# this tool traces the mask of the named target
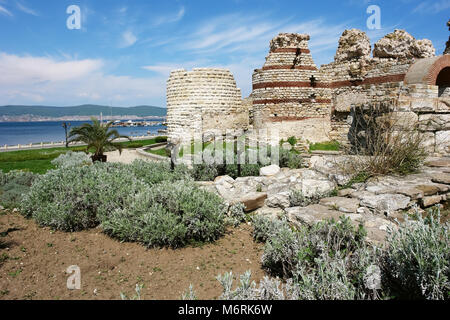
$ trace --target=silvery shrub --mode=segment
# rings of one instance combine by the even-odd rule
[[[75,152],[69,151],[68,153],[62,154],[55,159],[50,162],[57,168],[58,168],[62,169],[77,166],[91,165],[92,161],[90,157],[86,153],[82,152]]]
[[[423,218],[418,212],[413,218],[408,218],[400,225],[398,230],[389,230],[389,236],[387,240],[387,245],[382,258],[383,282],[388,289],[391,296],[403,299],[411,299],[450,300],[450,248],[449,223],[440,223],[440,209],[436,208],[428,212],[427,218]]]

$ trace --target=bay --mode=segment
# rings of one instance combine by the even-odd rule
[[[4,122],[0,123],[0,147],[5,146],[3,145],[15,146],[19,144],[24,145],[32,143],[38,143],[42,142],[46,143],[51,142],[58,142],[65,141],[65,132],[62,126],[63,121],[49,121],[47,122]],[[134,127],[118,127],[114,129],[117,129],[121,135],[127,135],[131,137],[149,135],[158,135],[157,131],[161,129],[166,129],[165,126],[160,125],[158,126]],[[79,126],[90,121],[68,121],[72,126],[68,129]],[[161,120],[150,119],[149,121],[155,121],[162,122],[162,118]]]

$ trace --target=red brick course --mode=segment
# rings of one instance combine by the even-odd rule
[[[264,70],[272,70],[287,69],[294,70],[292,69],[299,70],[318,70],[317,67],[311,66],[297,66],[291,65],[293,66],[279,65],[275,65],[271,66],[266,66],[261,69]]]
[[[297,53],[310,53],[310,51],[309,49],[295,48],[278,48],[276,49],[271,51],[271,52],[276,53],[292,53],[290,52]]]
[[[396,75],[392,75],[368,78],[361,80],[350,81],[350,80],[331,82],[332,83],[322,82],[317,82],[313,87],[310,82],[304,81],[291,81],[269,82],[253,84],[253,89],[273,88],[278,87],[288,87],[311,88],[336,88],[356,86],[365,85],[376,84],[380,84],[394,82],[400,82],[404,80],[406,74],[400,74]]]
[[[274,99],[254,100],[253,103],[254,105],[265,104],[271,104],[292,103],[331,103],[331,99],[300,99],[286,98],[284,99]]]
[[[283,116],[279,117],[270,117],[267,119],[271,122],[275,122],[292,121],[301,121],[311,119],[322,119],[322,117],[304,117],[286,116]]]

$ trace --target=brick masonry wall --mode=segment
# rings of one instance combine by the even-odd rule
[[[325,87],[312,86],[310,78],[315,77],[317,84],[321,82],[319,71],[312,58],[308,45],[309,35],[287,35],[281,34],[271,42],[271,49],[262,68],[255,70],[252,78],[253,84],[252,98],[253,102],[253,124],[256,129],[263,128],[279,130],[280,138],[287,138],[293,135],[314,142],[328,140],[327,135],[330,130],[331,90]]]

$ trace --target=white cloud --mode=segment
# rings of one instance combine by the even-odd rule
[[[36,16],[39,16],[39,14],[34,10],[28,7],[22,3],[18,1],[16,1],[16,5],[19,10],[25,13]]]
[[[413,9],[413,13],[437,13],[450,9],[450,0],[442,0],[440,1],[433,1],[431,2],[427,1],[421,2],[418,6]]]
[[[121,36],[121,40],[119,46],[122,48],[128,47],[133,45],[137,42],[138,38],[135,36],[133,32],[128,30],[128,31],[123,32]]]
[[[168,23],[174,23],[179,21],[184,17],[185,13],[185,9],[183,6],[174,14],[157,17],[159,18],[155,19],[154,24],[156,26]]]
[[[11,12],[4,7],[0,5],[0,14],[6,15],[11,17],[14,15]]]
[[[83,60],[61,61],[45,57],[22,56],[12,55],[4,53],[0,53],[0,73],[3,75],[0,79],[0,85],[19,84],[25,81],[29,83],[38,83],[46,81],[52,82],[65,81],[84,77],[91,73],[100,69],[103,64],[100,60]]]
[[[0,96],[0,105],[15,104],[34,104],[38,103],[52,105],[69,105],[89,103],[107,104],[111,102],[115,105],[121,105],[125,106],[146,104],[163,105],[165,93],[165,83],[167,78],[159,75],[154,77],[144,78],[106,74],[103,70],[108,64],[101,60],[61,60],[56,58],[48,57],[18,56],[0,52]]]

